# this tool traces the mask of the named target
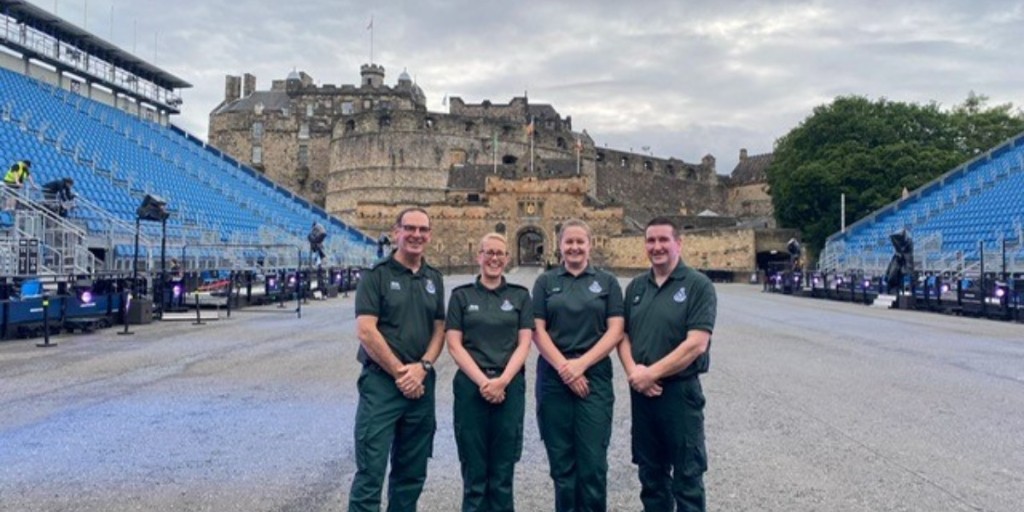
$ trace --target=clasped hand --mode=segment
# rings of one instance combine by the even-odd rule
[[[488,403],[495,404],[500,404],[505,400],[506,396],[505,390],[508,385],[500,378],[491,378],[484,382],[479,388],[480,394]]]
[[[586,398],[589,394],[589,381],[584,375],[586,368],[584,364],[577,358],[568,360],[558,369],[559,376],[570,389],[575,394],[581,398]]]
[[[409,399],[418,399],[425,395],[425,390],[424,381],[426,376],[426,372],[421,363],[417,362],[404,365],[400,368],[398,376],[395,380],[396,385],[405,397]]]
[[[637,364],[628,376],[628,381],[632,389],[648,397],[656,397],[661,395],[663,390],[661,386],[658,382],[654,373],[648,366]]]

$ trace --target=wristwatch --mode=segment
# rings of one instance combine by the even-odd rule
[[[425,359],[424,359],[420,361],[420,363],[425,371],[429,372],[433,370],[433,364],[429,361]]]

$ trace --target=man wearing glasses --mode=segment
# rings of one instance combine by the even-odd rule
[[[359,401],[355,423],[355,447],[357,471],[353,480],[349,498],[349,511],[376,511],[380,509],[381,493],[389,455],[391,459],[388,492],[388,511],[414,510],[426,478],[427,459],[431,456],[435,427],[435,377],[433,366],[443,346],[445,312],[442,274],[425,262],[424,253],[431,236],[430,221],[426,211],[420,208],[407,208],[398,215],[392,236],[396,250],[366,273],[358,286],[355,305],[360,346],[358,359],[364,366],[358,381]]]

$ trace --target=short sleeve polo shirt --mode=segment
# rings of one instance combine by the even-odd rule
[[[539,276],[533,288],[533,301],[534,317],[545,321],[545,327],[558,349],[564,354],[573,357],[589,350],[607,330],[607,319],[611,317],[622,317],[624,313],[621,288],[615,276],[607,272],[589,266],[576,277],[561,266]]]
[[[681,344],[691,330],[713,332],[717,310],[717,300],[714,287],[706,276],[688,267],[680,261],[668,279],[658,288],[652,270],[633,279],[627,287],[625,295],[626,331],[630,338],[633,358],[639,364],[650,365],[663,358]],[[706,371],[709,362],[707,352],[680,374],[685,376]]]
[[[398,359],[406,364],[421,360],[426,352],[434,329],[434,321],[445,319],[443,277],[439,271],[423,262],[419,270],[415,273],[395,260],[392,255],[377,263],[364,275],[357,288],[355,307],[356,316],[369,315],[378,317],[377,327]],[[360,346],[358,360],[365,364],[369,359],[364,348]]]
[[[501,285],[492,291],[481,284],[478,277],[475,282],[454,288],[449,304],[446,325],[446,329],[462,331],[463,335],[463,344],[477,365],[482,369],[504,369],[519,344],[519,330],[533,328],[534,322],[529,291],[521,286],[507,283],[503,280]]]

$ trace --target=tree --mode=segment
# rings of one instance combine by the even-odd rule
[[[899,198],[904,187],[912,191],[968,159],[1024,130],[1024,117],[1009,104],[986,108],[987,98],[972,92],[964,103],[944,112],[936,103],[921,105],[890,101],[884,98],[874,101],[858,96],[837,97],[831,104],[816,107],[808,118],[776,142],[773,162],[767,172],[777,222],[782,227],[801,229],[805,246],[815,256],[823,248],[826,238],[840,229],[840,195],[846,194],[847,222],[858,219]]]

